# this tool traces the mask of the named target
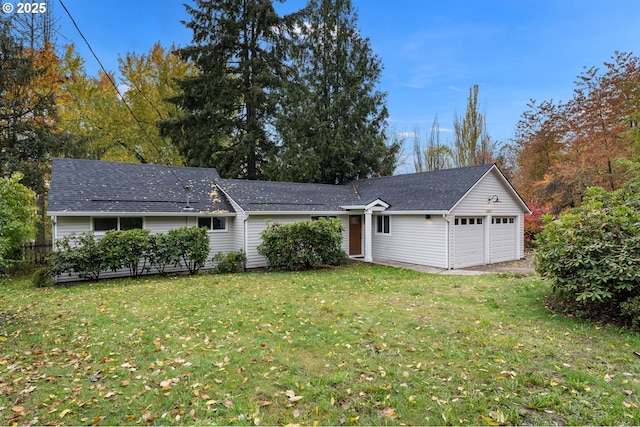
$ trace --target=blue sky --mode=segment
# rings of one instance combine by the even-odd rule
[[[435,115],[439,117],[442,141],[452,141],[453,113],[464,114],[470,87],[478,83],[481,110],[486,114],[488,131],[495,141],[507,141],[513,137],[515,126],[530,99],[564,101],[571,97],[576,78],[585,67],[601,66],[618,51],[640,53],[640,3],[636,0],[377,0],[352,0],[358,14],[358,26],[362,34],[370,39],[373,51],[380,57],[384,66],[380,87],[387,95],[390,131],[410,136],[418,126],[423,138],[428,134]],[[157,40],[165,46],[190,44],[192,34],[180,21],[189,19],[181,0],[62,0],[107,69],[117,71],[117,57],[130,52],[147,53]],[[54,11],[60,19],[60,43],[74,42],[86,62],[87,72],[97,74],[98,66],[59,3],[55,0]],[[290,0],[276,6],[282,13],[299,9],[305,4],[304,0]],[[409,159],[401,171],[410,171],[413,166]],[[410,154],[412,139],[405,150]]]

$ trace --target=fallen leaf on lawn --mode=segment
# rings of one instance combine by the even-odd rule
[[[234,402],[230,400],[226,400],[228,401],[225,401],[224,406],[228,408],[229,408],[233,407],[234,403]]]
[[[91,382],[96,382],[103,378],[104,377],[101,371],[96,371],[98,372],[93,373],[90,378]]]
[[[39,388],[36,386],[30,386],[21,391],[20,394],[27,394],[31,393]]]
[[[634,394],[634,391],[630,390],[625,390],[627,389],[623,390],[623,393],[630,396]]]
[[[637,407],[637,405],[633,403],[629,403],[625,401],[624,400],[623,404],[626,408],[631,409],[636,409]]]
[[[70,408],[68,408],[64,410],[59,414],[59,418],[63,419],[66,415],[72,411]]]
[[[122,386],[128,386],[130,384],[129,380],[123,380],[121,383]]]
[[[24,415],[24,407],[22,406],[13,406],[11,410],[16,413],[22,415]]]
[[[285,394],[288,398],[290,402],[296,402],[302,399],[304,397],[302,396],[297,396],[293,390],[287,390],[285,393]]]
[[[293,410],[293,416],[294,418],[298,418],[300,415],[300,410],[296,408],[296,409]]]
[[[386,407],[381,411],[382,415],[388,418],[394,419],[398,417],[398,415],[395,410],[395,409],[390,407]]]

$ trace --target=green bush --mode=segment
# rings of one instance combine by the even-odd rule
[[[131,277],[140,277],[144,272],[149,270],[150,230],[136,229],[116,231],[116,230],[107,231],[105,235],[101,240],[106,266],[113,271],[123,268],[128,268]]]
[[[182,228],[170,230],[168,235],[177,252],[176,255],[188,270],[190,274],[195,274],[198,270],[204,266],[209,253],[209,243],[206,228],[188,227],[182,227]]]
[[[180,259],[176,246],[173,244],[173,240],[166,234],[161,233],[159,234],[154,234],[149,236],[149,259],[151,266],[155,267],[160,275],[165,275],[167,266],[172,265],[179,265]]]
[[[629,318],[621,309],[621,304],[629,299],[640,295],[640,201],[637,195],[626,191],[606,192],[599,188],[590,188],[582,205],[563,214],[555,221],[549,223],[537,238],[537,249],[534,260],[538,272],[551,281],[555,298],[568,304],[574,312],[588,313],[597,318],[620,318],[629,323]]]
[[[194,227],[184,227],[179,229],[170,230],[168,234],[150,235],[149,230],[138,229],[122,231],[108,231],[102,239],[96,239],[92,233],[70,236],[57,242],[58,249],[49,257],[53,277],[57,277],[67,274],[76,274],[81,278],[98,280],[101,273],[109,269],[113,271],[126,267],[132,277],[137,277],[151,270],[151,266],[155,266],[160,274],[164,274],[167,265],[184,265],[192,275],[205,264],[209,251],[209,243],[205,229]]]
[[[257,251],[267,259],[268,268],[276,270],[281,269],[289,270],[308,269],[320,264],[338,265],[344,261],[347,257],[341,247],[342,241],[342,223],[336,219],[321,219],[317,221],[306,221],[283,225],[276,223],[272,224],[262,232],[262,242]]]
[[[241,272],[245,270],[247,258],[243,250],[236,252],[229,252],[225,253],[221,252],[215,254],[212,260],[213,262],[217,263],[214,269],[214,273],[234,273]]]
[[[96,239],[92,233],[85,233],[78,235],[73,235],[65,238],[57,242],[58,249],[49,256],[53,276],[58,277],[64,274],[77,274],[80,278],[84,278],[92,280],[99,280],[101,274],[107,267],[106,259],[103,253],[103,246],[100,240]]]
[[[39,288],[52,286],[54,284],[52,271],[50,266],[46,266],[41,268],[40,268],[33,273],[31,278],[31,282],[33,286]]]

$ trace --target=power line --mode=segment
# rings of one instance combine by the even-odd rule
[[[121,100],[124,104],[138,126],[142,131],[145,137],[151,144],[151,145],[176,179],[187,193],[190,186],[185,185],[175,172],[170,164],[165,159],[161,150],[157,148],[154,142],[144,127],[140,119],[136,115],[117,86],[110,73],[106,69],[81,30],[73,17],[62,0],[58,0],[91,53],[99,65],[104,74],[108,79]]]

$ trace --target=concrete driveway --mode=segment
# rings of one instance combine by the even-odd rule
[[[453,275],[470,275],[468,276],[497,273],[502,273],[528,275],[536,274],[532,259],[532,254],[529,252],[523,260],[511,261],[494,264],[478,266],[466,268],[449,270],[438,268],[394,261],[374,260],[374,263],[384,265],[408,269],[416,271],[434,274]]]

